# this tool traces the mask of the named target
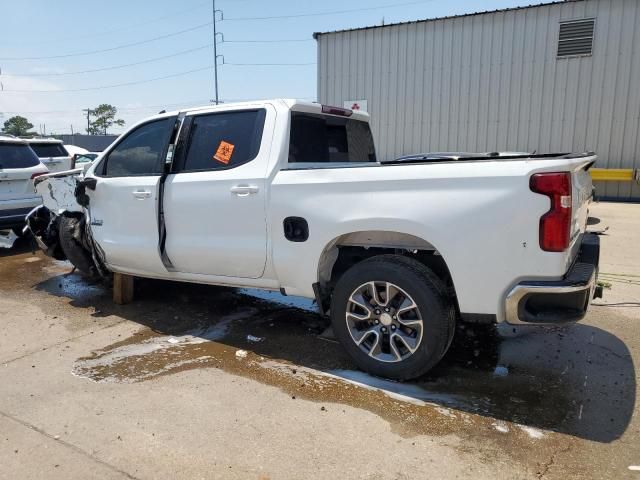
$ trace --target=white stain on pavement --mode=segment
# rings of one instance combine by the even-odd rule
[[[533,427],[522,425],[516,425],[517,427],[526,433],[531,438],[536,439],[540,439],[544,437],[544,432],[541,430]]]
[[[189,363],[200,363],[209,357],[201,357],[193,359],[180,359],[180,351],[186,346],[221,340],[228,332],[230,327],[233,322],[256,314],[257,310],[253,308],[249,308],[224,317],[216,324],[203,329],[195,329],[181,335],[151,337],[138,343],[127,344],[105,351],[98,351],[93,358],[79,359],[75,364],[72,370],[73,375],[90,379],[100,382],[120,382],[131,383],[155,376],[163,372],[177,368]],[[144,368],[128,368],[130,374],[135,369],[135,375],[124,377],[120,376],[116,373],[108,373],[117,371],[117,365],[143,365],[146,361],[150,360],[152,355],[159,355],[176,356],[176,361],[165,361],[162,369],[145,370]],[[96,380],[96,372],[102,372],[102,375],[98,375]]]
[[[509,432],[509,428],[508,424],[504,421],[500,420],[496,420],[496,421],[491,424],[494,428],[494,429],[502,433],[507,433]]]

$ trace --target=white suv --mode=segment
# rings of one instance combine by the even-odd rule
[[[26,215],[35,207],[42,204],[42,198],[35,193],[33,179],[37,176],[48,173],[48,169],[40,160],[26,141],[8,136],[0,136],[0,230],[7,229],[13,229],[15,233],[19,235],[24,227]]]
[[[65,147],[61,140],[50,138],[34,138],[32,139],[26,139],[28,143],[50,172],[59,172],[69,170],[72,168],[72,157]]]

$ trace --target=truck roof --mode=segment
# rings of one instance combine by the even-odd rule
[[[296,99],[277,98],[275,99],[267,99],[250,101],[223,103],[216,105],[212,104],[171,111],[156,116],[175,115],[181,112],[191,112],[206,109],[210,109],[214,108],[222,110],[246,106],[254,107],[258,106],[278,103],[291,110],[322,114],[332,114],[331,112],[323,111],[323,105],[317,102],[313,102]],[[355,110],[344,109],[338,106],[332,107],[333,109],[344,110],[351,113],[349,117],[357,120],[369,122],[369,117],[368,113]]]

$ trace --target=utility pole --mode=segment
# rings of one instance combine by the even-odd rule
[[[91,109],[88,108],[81,111],[86,112],[87,122],[87,134],[89,134],[90,126],[90,119]]]
[[[218,65],[217,42],[217,30],[216,30],[217,14],[218,12],[223,13],[219,10],[216,10],[216,5],[215,7],[216,0],[212,0],[213,19],[213,23],[214,57],[214,74],[215,96],[215,104],[218,105],[219,103],[218,80]]]

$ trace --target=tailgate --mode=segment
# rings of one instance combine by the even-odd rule
[[[571,238],[574,240],[580,237],[586,230],[589,204],[593,195],[593,191],[592,178],[588,171],[595,161],[595,157],[589,157],[580,162],[572,163],[572,219]]]

